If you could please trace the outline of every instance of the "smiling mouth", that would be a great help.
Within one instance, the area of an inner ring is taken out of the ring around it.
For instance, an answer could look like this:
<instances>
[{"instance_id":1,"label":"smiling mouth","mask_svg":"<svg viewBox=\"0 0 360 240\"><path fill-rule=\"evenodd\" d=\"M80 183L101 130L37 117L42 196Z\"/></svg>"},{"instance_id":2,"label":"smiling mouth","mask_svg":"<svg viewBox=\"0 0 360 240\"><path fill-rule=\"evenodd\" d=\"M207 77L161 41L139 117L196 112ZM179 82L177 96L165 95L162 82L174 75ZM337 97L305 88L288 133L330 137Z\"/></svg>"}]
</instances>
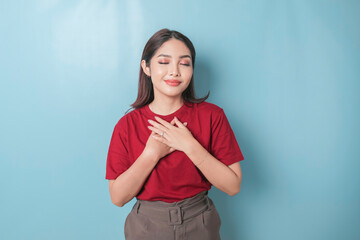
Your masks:
<instances>
[{"instance_id":1,"label":"smiling mouth","mask_svg":"<svg viewBox=\"0 0 360 240\"><path fill-rule=\"evenodd\" d=\"M176 80L164 80L168 85L172 86L176 86L180 85L181 82Z\"/></svg>"}]
</instances>

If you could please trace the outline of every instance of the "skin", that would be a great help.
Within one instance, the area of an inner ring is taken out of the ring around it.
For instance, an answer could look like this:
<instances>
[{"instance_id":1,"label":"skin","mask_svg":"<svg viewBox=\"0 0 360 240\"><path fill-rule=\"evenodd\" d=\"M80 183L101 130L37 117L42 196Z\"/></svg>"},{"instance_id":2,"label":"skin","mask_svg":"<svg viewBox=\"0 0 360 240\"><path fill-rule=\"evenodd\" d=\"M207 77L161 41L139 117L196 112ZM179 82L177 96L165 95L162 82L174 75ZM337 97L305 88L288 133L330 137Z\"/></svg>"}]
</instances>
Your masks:
<instances>
[{"instance_id":1,"label":"skin","mask_svg":"<svg viewBox=\"0 0 360 240\"><path fill-rule=\"evenodd\" d=\"M204 175L215 187L231 196L235 195L240 191L242 178L241 170L239 162L227 166L211 155L192 135L187 127L187 123L181 122L175 117L170 123L158 117L155 117L156 121L149 120L149 128L152 132L148 139L145 147L142 153L132 166L114 180L109 180L109 188L112 202L116 205L121 207L135 197L141 189L147 178L160 159L176 150L184 152ZM146 75L151 76L154 88L154 100L149 105L150 109L154 112L161 115L167 115L173 113L183 105L182 92L186 89L190 82L193 72L193 68L191 60L191 54L188 48L183 42L176 39L170 39L161 46L155 53L148 67L143 59L141 63L143 70ZM178 86L170 86L163 80L175 79L181 82Z\"/></svg>"}]
</instances>

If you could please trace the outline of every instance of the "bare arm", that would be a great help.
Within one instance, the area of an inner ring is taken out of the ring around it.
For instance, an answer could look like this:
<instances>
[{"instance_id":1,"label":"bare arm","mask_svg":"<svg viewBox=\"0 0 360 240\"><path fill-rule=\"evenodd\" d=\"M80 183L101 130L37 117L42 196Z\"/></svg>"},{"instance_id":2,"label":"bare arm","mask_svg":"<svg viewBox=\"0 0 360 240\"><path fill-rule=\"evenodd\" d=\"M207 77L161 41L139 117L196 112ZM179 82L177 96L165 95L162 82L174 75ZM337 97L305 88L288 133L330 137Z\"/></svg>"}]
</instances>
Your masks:
<instances>
[{"instance_id":1,"label":"bare arm","mask_svg":"<svg viewBox=\"0 0 360 240\"><path fill-rule=\"evenodd\" d=\"M142 153L128 169L120 175L114 180L109 180L109 189L112 203L119 207L123 206L137 195L143 186L146 180L156 165L159 160L163 157L173 152L175 150L172 148L167 146L166 144L156 141L152 136L158 136L156 133L152 132L147 140L146 145ZM174 125L174 120L170 123Z\"/></svg>"},{"instance_id":2,"label":"bare arm","mask_svg":"<svg viewBox=\"0 0 360 240\"><path fill-rule=\"evenodd\" d=\"M138 194L145 182L145 181L153 169L156 165L159 159L153 154L145 150L144 150L135 162L125 172L120 175L114 180L109 180L109 189L112 203L120 207L124 206L128 202L132 199Z\"/></svg>"},{"instance_id":3,"label":"bare arm","mask_svg":"<svg viewBox=\"0 0 360 240\"><path fill-rule=\"evenodd\" d=\"M240 192L242 179L241 168L239 162L237 162L229 166L226 165L218 160L207 151L198 141L194 141L193 143L189 145L189 150L184 153L192 160L192 161L197 167L204 175L212 185L231 196L235 195Z\"/></svg>"}]
</instances>

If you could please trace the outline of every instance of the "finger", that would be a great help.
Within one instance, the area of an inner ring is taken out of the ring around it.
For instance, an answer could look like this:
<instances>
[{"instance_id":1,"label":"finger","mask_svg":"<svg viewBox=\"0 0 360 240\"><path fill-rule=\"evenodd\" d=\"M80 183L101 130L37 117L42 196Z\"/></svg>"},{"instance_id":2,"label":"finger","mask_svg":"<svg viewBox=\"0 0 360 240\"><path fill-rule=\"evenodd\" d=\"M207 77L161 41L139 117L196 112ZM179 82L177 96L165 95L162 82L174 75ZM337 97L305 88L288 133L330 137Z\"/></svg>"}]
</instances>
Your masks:
<instances>
[{"instance_id":1,"label":"finger","mask_svg":"<svg viewBox=\"0 0 360 240\"><path fill-rule=\"evenodd\" d=\"M167 145L170 147L169 144L168 140L163 137L156 135L152 135L152 136L154 139Z\"/></svg>"},{"instance_id":2,"label":"finger","mask_svg":"<svg viewBox=\"0 0 360 240\"><path fill-rule=\"evenodd\" d=\"M157 140L161 142L165 141L165 139L159 135L157 134L150 136Z\"/></svg>"},{"instance_id":3,"label":"finger","mask_svg":"<svg viewBox=\"0 0 360 240\"><path fill-rule=\"evenodd\" d=\"M154 126L154 127L163 131L164 132L165 132L169 129L164 126L150 119L147 121ZM171 124L170 126L172 126Z\"/></svg>"},{"instance_id":4,"label":"finger","mask_svg":"<svg viewBox=\"0 0 360 240\"><path fill-rule=\"evenodd\" d=\"M165 132L152 126L148 126L149 129L158 135L160 136L158 137L165 137L163 133Z\"/></svg>"},{"instance_id":5,"label":"finger","mask_svg":"<svg viewBox=\"0 0 360 240\"><path fill-rule=\"evenodd\" d=\"M160 137L162 136L160 135L159 134L152 131L153 133L153 135Z\"/></svg>"},{"instance_id":6,"label":"finger","mask_svg":"<svg viewBox=\"0 0 360 240\"><path fill-rule=\"evenodd\" d=\"M171 125L175 125L175 119L173 119L170 123Z\"/></svg>"},{"instance_id":7,"label":"finger","mask_svg":"<svg viewBox=\"0 0 360 240\"><path fill-rule=\"evenodd\" d=\"M159 122L164 126L168 128L174 127L170 124L170 123L164 120L159 117L155 116L155 119Z\"/></svg>"},{"instance_id":8,"label":"finger","mask_svg":"<svg viewBox=\"0 0 360 240\"><path fill-rule=\"evenodd\" d=\"M184 126L187 126L188 123L186 122L185 121Z\"/></svg>"},{"instance_id":9,"label":"finger","mask_svg":"<svg viewBox=\"0 0 360 240\"><path fill-rule=\"evenodd\" d=\"M175 149L171 147L169 151L169 153L171 153L175 151Z\"/></svg>"},{"instance_id":10,"label":"finger","mask_svg":"<svg viewBox=\"0 0 360 240\"><path fill-rule=\"evenodd\" d=\"M185 128L185 127L176 117L174 118L175 120L176 125L180 128Z\"/></svg>"}]
</instances>

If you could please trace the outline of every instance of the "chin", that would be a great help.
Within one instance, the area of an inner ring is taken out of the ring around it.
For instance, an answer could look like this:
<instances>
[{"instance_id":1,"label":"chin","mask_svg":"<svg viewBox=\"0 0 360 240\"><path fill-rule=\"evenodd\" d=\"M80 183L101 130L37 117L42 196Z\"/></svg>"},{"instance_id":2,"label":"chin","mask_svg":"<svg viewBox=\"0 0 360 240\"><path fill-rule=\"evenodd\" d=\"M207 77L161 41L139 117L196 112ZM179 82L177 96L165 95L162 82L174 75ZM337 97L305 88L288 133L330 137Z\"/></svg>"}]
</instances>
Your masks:
<instances>
[{"instance_id":1,"label":"chin","mask_svg":"<svg viewBox=\"0 0 360 240\"><path fill-rule=\"evenodd\" d=\"M162 95L173 98L175 98L183 95L181 94L187 89L179 88L172 87L172 88L161 89L161 90L157 88L156 90L157 94ZM155 91L154 94L156 94Z\"/></svg>"},{"instance_id":2,"label":"chin","mask_svg":"<svg viewBox=\"0 0 360 240\"><path fill-rule=\"evenodd\" d=\"M171 98L178 98L180 96L181 98L182 94L183 93L178 93L180 94L164 94L167 96Z\"/></svg>"}]
</instances>

